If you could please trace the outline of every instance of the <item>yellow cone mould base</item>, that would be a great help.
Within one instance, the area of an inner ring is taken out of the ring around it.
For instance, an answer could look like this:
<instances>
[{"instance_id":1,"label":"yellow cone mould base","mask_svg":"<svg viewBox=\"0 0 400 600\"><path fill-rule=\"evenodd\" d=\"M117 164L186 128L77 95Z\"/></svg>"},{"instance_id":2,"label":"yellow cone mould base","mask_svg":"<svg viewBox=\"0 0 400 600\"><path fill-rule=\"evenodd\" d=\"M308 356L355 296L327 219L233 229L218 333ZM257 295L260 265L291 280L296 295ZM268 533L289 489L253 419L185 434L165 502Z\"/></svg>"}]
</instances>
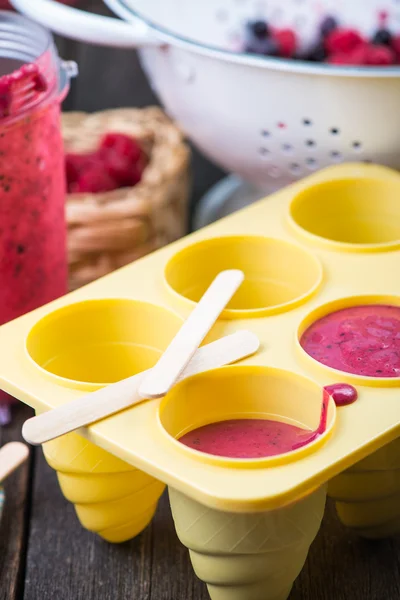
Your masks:
<instances>
[{"instance_id":1,"label":"yellow cone mould base","mask_svg":"<svg viewBox=\"0 0 400 600\"><path fill-rule=\"evenodd\" d=\"M135 468L74 433L72 433L47 443L43 447L45 457L49 465L56 470L61 489L65 497L74 504L77 515L82 525L89 530L95 532L108 541L113 542L123 542L138 535L150 522L155 512L158 500L165 488L164 484L142 471Z\"/></svg>"},{"instance_id":2,"label":"yellow cone mould base","mask_svg":"<svg viewBox=\"0 0 400 600\"><path fill-rule=\"evenodd\" d=\"M47 462L56 471L64 496L73 503L83 526L110 541L119 543L140 533L150 521L165 485L169 486L171 505L178 536L188 548L196 574L206 582L212 600L285 600L304 562L323 515L326 492L336 500L339 519L362 535L373 538L389 536L400 531L400 378L379 379L342 373L318 363L303 352L298 339L313 321L337 309L362 304L400 304L400 174L383 167L354 164L336 166L319 172L251 206L0 328L0 387L42 412L153 366L215 276L223 269L242 269L246 279L209 334L207 342L243 328L256 332L262 345L258 353L240 363L191 377L173 388L164 399L148 401L43 446ZM249 460L209 456L183 446L176 440L185 433L204 424L234 418L271 418L313 430L319 422L323 386L337 382L349 383L357 387L359 398L354 404L338 408L330 400L326 433L304 448L277 457Z\"/></svg>"}]
</instances>

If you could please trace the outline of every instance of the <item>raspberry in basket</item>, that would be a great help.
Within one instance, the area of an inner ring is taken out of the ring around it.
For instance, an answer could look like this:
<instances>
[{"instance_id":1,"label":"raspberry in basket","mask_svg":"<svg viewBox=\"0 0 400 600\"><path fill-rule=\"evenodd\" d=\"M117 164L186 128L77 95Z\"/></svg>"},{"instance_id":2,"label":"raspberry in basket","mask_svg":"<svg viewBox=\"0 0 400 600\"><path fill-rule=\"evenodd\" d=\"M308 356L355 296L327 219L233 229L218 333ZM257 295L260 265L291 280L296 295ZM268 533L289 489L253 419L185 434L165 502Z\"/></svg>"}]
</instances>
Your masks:
<instances>
[{"instance_id":1,"label":"raspberry in basket","mask_svg":"<svg viewBox=\"0 0 400 600\"><path fill-rule=\"evenodd\" d=\"M99 193L136 185L141 179L146 163L146 158L139 144L132 137L119 133L109 132L101 139L99 148L94 152L80 155L75 153L66 154L66 174L69 193Z\"/></svg>"},{"instance_id":2,"label":"raspberry in basket","mask_svg":"<svg viewBox=\"0 0 400 600\"><path fill-rule=\"evenodd\" d=\"M99 166L91 166L80 175L78 181L71 186L74 193L98 193L112 191L118 187L117 183L107 172L103 170L101 163Z\"/></svg>"},{"instance_id":3,"label":"raspberry in basket","mask_svg":"<svg viewBox=\"0 0 400 600\"><path fill-rule=\"evenodd\" d=\"M67 152L66 166L69 177L67 202L69 289L76 289L184 235L187 230L187 214L190 183L190 150L179 127L157 106L142 109L122 108L90 114L78 112L67 112L62 115L64 144ZM130 163L129 174L122 171L124 178L123 185L110 174L110 161L114 170L119 160L136 159ZM110 179L114 181L113 189L109 190L111 186Z\"/></svg>"},{"instance_id":4,"label":"raspberry in basket","mask_svg":"<svg viewBox=\"0 0 400 600\"><path fill-rule=\"evenodd\" d=\"M107 133L104 137L101 143L100 147L109 150L122 157L125 157L134 162L135 162L141 157L141 148L134 139L126 135L118 133Z\"/></svg>"}]
</instances>

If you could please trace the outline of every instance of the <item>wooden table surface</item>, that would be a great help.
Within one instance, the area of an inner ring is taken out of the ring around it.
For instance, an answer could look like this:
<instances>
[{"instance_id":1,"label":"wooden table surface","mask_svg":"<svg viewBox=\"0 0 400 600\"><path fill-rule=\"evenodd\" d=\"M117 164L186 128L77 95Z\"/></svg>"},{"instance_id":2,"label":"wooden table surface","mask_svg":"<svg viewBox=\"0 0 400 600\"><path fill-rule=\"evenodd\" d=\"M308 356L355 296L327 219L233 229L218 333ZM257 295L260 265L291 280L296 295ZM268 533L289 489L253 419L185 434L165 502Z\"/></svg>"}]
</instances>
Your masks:
<instances>
[{"instance_id":1,"label":"wooden table surface","mask_svg":"<svg viewBox=\"0 0 400 600\"><path fill-rule=\"evenodd\" d=\"M177 541L166 495L162 498L154 522L136 539L122 545L110 545L80 527L72 506L62 497L55 474L46 464L40 449L31 451L30 461L7 481L5 511L0 526L0 600L208 600L206 588L193 574L187 550ZM295 584L290 600L396 600L400 598L400 540L369 542L361 540L345 530L337 520L333 505L328 503L322 527L312 547L305 567ZM89 111L122 106L143 106L156 102L141 71L136 55L132 52L99 48L58 40L60 52L64 58L76 60L80 66L80 77L73 85L64 109ZM209 186L220 178L222 173L195 152L194 159L194 175L193 206ZM12 425L0 432L0 445L20 438L21 425L31 414L30 409L18 404ZM87 2L92 9L99 10L100 1Z\"/></svg>"}]
</instances>

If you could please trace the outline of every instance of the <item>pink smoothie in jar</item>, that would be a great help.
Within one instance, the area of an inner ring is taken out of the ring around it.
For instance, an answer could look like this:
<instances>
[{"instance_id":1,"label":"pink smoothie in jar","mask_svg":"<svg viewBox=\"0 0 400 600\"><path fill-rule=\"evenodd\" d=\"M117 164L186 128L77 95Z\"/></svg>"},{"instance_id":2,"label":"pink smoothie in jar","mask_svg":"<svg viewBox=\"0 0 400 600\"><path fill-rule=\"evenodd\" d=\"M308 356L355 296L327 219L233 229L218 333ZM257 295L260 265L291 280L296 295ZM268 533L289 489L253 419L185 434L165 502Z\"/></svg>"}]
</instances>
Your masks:
<instances>
[{"instance_id":1,"label":"pink smoothie in jar","mask_svg":"<svg viewBox=\"0 0 400 600\"><path fill-rule=\"evenodd\" d=\"M50 34L39 26L12 12L1 12L0 17L0 38L12 38L13 44L9 43L6 48L0 47L0 301L0 325L55 299L67 292L66 225L64 212L66 191L63 147L60 122L61 103L68 89L68 76L63 72Z\"/></svg>"},{"instance_id":2,"label":"pink smoothie in jar","mask_svg":"<svg viewBox=\"0 0 400 600\"><path fill-rule=\"evenodd\" d=\"M400 307L388 305L371 304L346 308L329 314L313 323L304 333L301 338L300 343L304 350L313 358L322 364L344 372L362 376L381 378L389 378L400 377Z\"/></svg>"},{"instance_id":3,"label":"pink smoothie in jar","mask_svg":"<svg viewBox=\"0 0 400 600\"><path fill-rule=\"evenodd\" d=\"M12 9L11 2L10 4L9 0L0 0L0 9L5 9L10 10ZM60 3L70 5L75 5L80 1L78 0L58 0Z\"/></svg>"}]
</instances>

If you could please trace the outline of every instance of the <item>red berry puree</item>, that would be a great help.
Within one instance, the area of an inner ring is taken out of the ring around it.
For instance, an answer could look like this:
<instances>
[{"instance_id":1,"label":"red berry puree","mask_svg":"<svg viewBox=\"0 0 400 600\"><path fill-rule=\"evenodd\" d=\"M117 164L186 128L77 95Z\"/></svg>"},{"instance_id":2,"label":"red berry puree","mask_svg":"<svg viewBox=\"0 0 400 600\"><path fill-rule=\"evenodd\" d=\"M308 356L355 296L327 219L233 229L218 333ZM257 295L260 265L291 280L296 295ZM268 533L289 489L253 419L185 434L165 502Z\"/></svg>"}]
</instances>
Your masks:
<instances>
[{"instance_id":1,"label":"red berry puree","mask_svg":"<svg viewBox=\"0 0 400 600\"><path fill-rule=\"evenodd\" d=\"M50 53L45 53L36 64L24 65L13 59L0 58L0 291L0 325L53 300L67 292L66 228L64 214L65 186L65 173L60 121L60 101L57 78L52 70ZM11 397L0 391L0 423L8 420L4 403L12 401Z\"/></svg>"},{"instance_id":2,"label":"red berry puree","mask_svg":"<svg viewBox=\"0 0 400 600\"><path fill-rule=\"evenodd\" d=\"M233 458L254 459L279 455L295 450L302 441L306 433L307 439L314 433L286 423L271 420L255 419L235 419L209 424L184 435L179 441L190 448L212 455Z\"/></svg>"},{"instance_id":3,"label":"red berry puree","mask_svg":"<svg viewBox=\"0 0 400 600\"><path fill-rule=\"evenodd\" d=\"M400 307L385 305L366 305L347 308L330 314L317 321L306 330L300 341L302 347L312 358L325 365L341 371L357 375L381 378L387 378L400 377Z\"/></svg>"},{"instance_id":4,"label":"red berry puree","mask_svg":"<svg viewBox=\"0 0 400 600\"><path fill-rule=\"evenodd\" d=\"M235 419L212 423L196 429L186 434L179 439L181 443L190 448L207 454L229 458L256 459L276 456L296 450L309 444L325 433L327 425L329 398L333 399L338 406L343 406L354 402L357 398L357 391L353 386L339 383L323 387L323 395L319 425L315 431L307 430L287 423L265 419Z\"/></svg>"},{"instance_id":5,"label":"red berry puree","mask_svg":"<svg viewBox=\"0 0 400 600\"><path fill-rule=\"evenodd\" d=\"M60 104L58 98L47 98L47 102L29 102L30 109L20 111L16 103L20 97L20 85L32 84L32 98L46 95L46 88L39 71L34 65L25 65L13 73L0 77L0 141L0 317L0 324L7 322L64 294L67 286L66 231L64 215L65 181L63 150L60 123Z\"/></svg>"}]
</instances>

